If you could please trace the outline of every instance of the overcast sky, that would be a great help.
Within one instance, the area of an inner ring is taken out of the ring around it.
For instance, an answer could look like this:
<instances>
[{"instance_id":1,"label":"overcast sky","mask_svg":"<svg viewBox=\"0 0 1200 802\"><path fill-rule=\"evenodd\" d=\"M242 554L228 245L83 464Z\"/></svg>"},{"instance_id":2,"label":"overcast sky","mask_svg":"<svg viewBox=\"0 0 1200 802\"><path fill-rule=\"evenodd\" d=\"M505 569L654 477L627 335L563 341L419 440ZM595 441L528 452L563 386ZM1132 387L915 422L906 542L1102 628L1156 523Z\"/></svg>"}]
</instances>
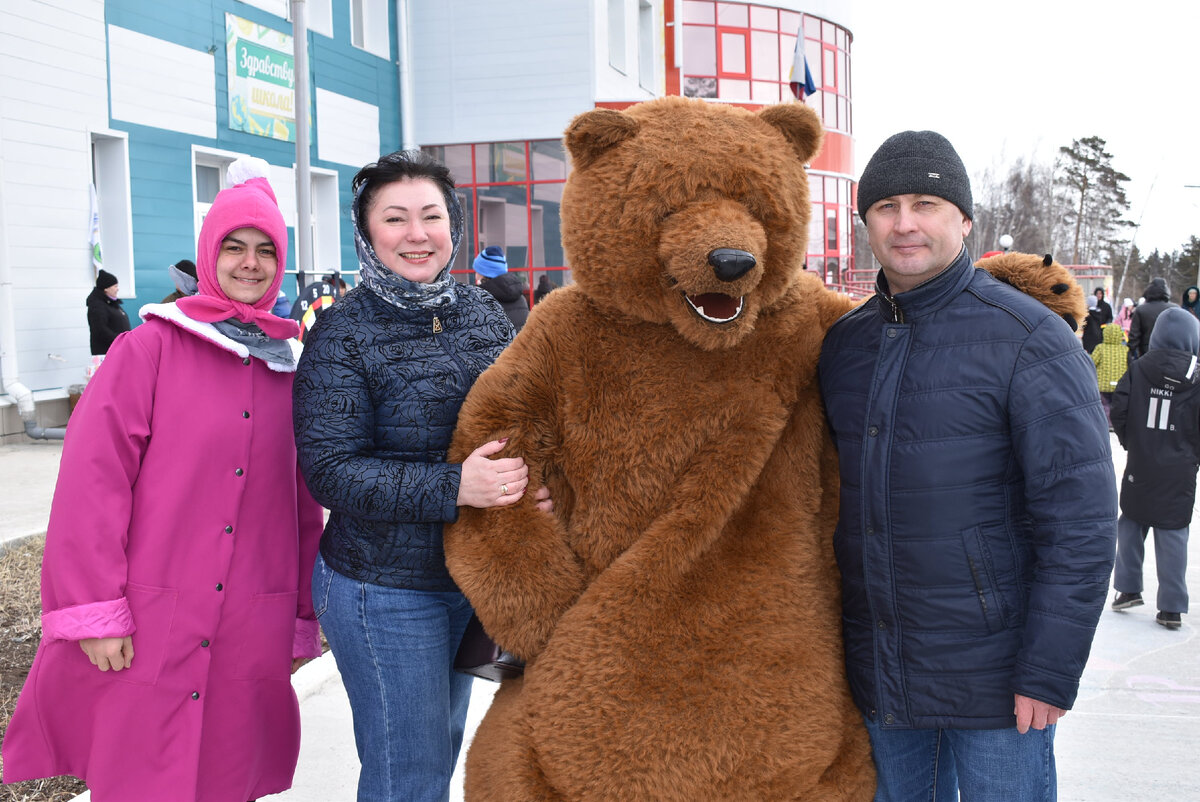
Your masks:
<instances>
[{"instance_id":1,"label":"overcast sky","mask_svg":"<svg viewBox=\"0 0 1200 802\"><path fill-rule=\"evenodd\" d=\"M852 58L856 173L860 173L873 151L891 134L908 129L933 129L945 135L955 145L973 177L990 167L1002 167L1020 156L1038 156L1050 163L1058 147L1092 135L1106 139L1114 167L1132 178L1126 186L1133 223L1141 222L1135 241L1141 251L1178 249L1192 235L1200 236L1200 189L1184 188L1188 184L1200 185L1200 4L1190 0L1145 0L1135 3L1063 0L924 0L912 3L855 0L848 22L853 31Z\"/></svg>"}]
</instances>

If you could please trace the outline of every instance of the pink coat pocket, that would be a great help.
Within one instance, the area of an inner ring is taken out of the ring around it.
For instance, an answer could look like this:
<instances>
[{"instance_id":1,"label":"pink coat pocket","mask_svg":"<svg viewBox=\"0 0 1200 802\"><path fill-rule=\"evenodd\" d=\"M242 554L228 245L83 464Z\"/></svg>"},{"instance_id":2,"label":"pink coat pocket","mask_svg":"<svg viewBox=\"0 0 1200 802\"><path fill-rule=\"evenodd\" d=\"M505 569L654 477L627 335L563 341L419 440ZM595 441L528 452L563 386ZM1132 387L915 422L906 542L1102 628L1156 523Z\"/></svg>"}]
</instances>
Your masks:
<instances>
[{"instance_id":1,"label":"pink coat pocket","mask_svg":"<svg viewBox=\"0 0 1200 802\"><path fill-rule=\"evenodd\" d=\"M175 615L178 591L127 582L126 593L135 627L132 637L134 656L130 667L112 674L114 678L128 683L151 685L158 681Z\"/></svg>"},{"instance_id":2,"label":"pink coat pocket","mask_svg":"<svg viewBox=\"0 0 1200 802\"><path fill-rule=\"evenodd\" d=\"M297 590L283 593L259 594L252 597L247 609L247 616L239 649L239 660L235 675L235 679L250 680L287 680L290 674L297 607Z\"/></svg>"}]
</instances>

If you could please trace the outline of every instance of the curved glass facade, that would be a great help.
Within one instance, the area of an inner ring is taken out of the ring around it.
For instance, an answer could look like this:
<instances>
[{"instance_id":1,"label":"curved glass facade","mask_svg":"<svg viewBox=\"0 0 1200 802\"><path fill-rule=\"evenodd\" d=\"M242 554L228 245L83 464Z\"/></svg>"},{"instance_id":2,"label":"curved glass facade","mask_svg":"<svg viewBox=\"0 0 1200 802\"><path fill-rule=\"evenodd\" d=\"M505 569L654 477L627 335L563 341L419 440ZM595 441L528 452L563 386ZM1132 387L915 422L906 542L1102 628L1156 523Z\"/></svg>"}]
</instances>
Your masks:
<instances>
[{"instance_id":1,"label":"curved glass facade","mask_svg":"<svg viewBox=\"0 0 1200 802\"><path fill-rule=\"evenodd\" d=\"M822 276L828 285L851 291L860 289L854 271L852 118L850 51L852 36L848 29L820 17L765 5L707 0L684 0L682 7L682 66L679 76L679 94L755 107L794 99L790 86L797 40L802 38L804 56L816 90L804 100L819 112L826 131L824 150L809 167L812 208L806 267Z\"/></svg>"}]
</instances>

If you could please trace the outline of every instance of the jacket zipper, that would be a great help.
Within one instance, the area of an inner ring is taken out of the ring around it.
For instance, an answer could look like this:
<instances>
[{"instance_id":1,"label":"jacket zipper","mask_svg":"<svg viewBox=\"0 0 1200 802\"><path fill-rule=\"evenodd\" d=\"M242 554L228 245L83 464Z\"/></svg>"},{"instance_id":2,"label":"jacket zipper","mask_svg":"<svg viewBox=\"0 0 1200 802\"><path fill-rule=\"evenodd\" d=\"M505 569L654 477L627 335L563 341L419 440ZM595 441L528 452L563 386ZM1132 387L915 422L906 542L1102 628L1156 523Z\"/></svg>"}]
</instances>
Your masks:
<instances>
[{"instance_id":1,"label":"jacket zipper","mask_svg":"<svg viewBox=\"0 0 1200 802\"><path fill-rule=\"evenodd\" d=\"M985 593L980 581L976 564L974 558L968 555L968 563L983 612L986 617L988 610Z\"/></svg>"}]
</instances>

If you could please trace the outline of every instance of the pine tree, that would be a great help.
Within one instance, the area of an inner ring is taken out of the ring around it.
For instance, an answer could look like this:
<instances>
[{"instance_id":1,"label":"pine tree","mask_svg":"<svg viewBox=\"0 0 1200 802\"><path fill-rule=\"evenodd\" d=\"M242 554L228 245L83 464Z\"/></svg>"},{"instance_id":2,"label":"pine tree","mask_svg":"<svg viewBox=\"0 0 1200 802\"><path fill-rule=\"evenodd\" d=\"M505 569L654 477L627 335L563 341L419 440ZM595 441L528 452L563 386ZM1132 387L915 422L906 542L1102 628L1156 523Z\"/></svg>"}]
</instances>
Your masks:
<instances>
[{"instance_id":1,"label":"pine tree","mask_svg":"<svg viewBox=\"0 0 1200 802\"><path fill-rule=\"evenodd\" d=\"M1073 264L1112 262L1118 254L1124 254L1127 243L1121 236L1123 229L1131 224L1122 218L1130 211L1123 184L1131 180L1112 166L1112 154L1106 151L1106 141L1099 136L1075 139L1070 147L1060 147L1055 173L1055 184L1063 209L1063 219L1073 227L1069 250Z\"/></svg>"}]
</instances>

